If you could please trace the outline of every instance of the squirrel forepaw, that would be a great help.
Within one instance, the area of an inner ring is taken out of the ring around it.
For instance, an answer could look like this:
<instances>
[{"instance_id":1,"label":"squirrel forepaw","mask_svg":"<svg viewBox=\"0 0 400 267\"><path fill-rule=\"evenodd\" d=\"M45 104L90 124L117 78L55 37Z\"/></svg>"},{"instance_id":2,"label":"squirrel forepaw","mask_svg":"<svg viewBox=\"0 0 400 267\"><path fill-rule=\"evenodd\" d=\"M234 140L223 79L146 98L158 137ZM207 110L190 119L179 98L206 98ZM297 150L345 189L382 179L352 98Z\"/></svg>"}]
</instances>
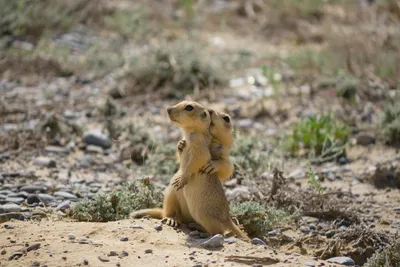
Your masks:
<instances>
[{"instance_id":1,"label":"squirrel forepaw","mask_svg":"<svg viewBox=\"0 0 400 267\"><path fill-rule=\"evenodd\" d=\"M210 162L208 163L201 168L203 169L200 169L199 173L202 174L212 174L214 173L216 168L215 169L215 164L212 162Z\"/></svg>"},{"instance_id":2,"label":"squirrel forepaw","mask_svg":"<svg viewBox=\"0 0 400 267\"><path fill-rule=\"evenodd\" d=\"M177 147L177 149L181 151L183 151L183 149L184 149L186 145L186 141L182 139L178 142Z\"/></svg>"}]
</instances>

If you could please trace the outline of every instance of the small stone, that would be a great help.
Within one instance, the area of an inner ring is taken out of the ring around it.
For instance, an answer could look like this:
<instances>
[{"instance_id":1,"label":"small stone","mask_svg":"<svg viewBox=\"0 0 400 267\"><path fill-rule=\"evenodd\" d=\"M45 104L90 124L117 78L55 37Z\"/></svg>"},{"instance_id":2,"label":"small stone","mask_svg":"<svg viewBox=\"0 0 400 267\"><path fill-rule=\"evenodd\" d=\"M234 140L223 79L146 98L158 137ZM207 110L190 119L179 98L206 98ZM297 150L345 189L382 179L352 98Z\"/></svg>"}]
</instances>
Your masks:
<instances>
[{"instance_id":1,"label":"small stone","mask_svg":"<svg viewBox=\"0 0 400 267\"><path fill-rule=\"evenodd\" d=\"M40 262L36 261L34 261L31 266L32 267L39 267L40 266Z\"/></svg>"},{"instance_id":2,"label":"small stone","mask_svg":"<svg viewBox=\"0 0 400 267\"><path fill-rule=\"evenodd\" d=\"M101 147L104 149L108 149L111 148L112 144L111 140L105 135L99 131L95 130L91 130L91 131L86 132L83 137L83 141L87 144L89 145L93 145Z\"/></svg>"},{"instance_id":3,"label":"small stone","mask_svg":"<svg viewBox=\"0 0 400 267\"><path fill-rule=\"evenodd\" d=\"M84 265L88 265L89 263L90 262L86 259L84 259L83 262Z\"/></svg>"},{"instance_id":4,"label":"small stone","mask_svg":"<svg viewBox=\"0 0 400 267\"><path fill-rule=\"evenodd\" d=\"M145 252L147 254L151 253L154 251L151 249L146 249Z\"/></svg>"},{"instance_id":5,"label":"small stone","mask_svg":"<svg viewBox=\"0 0 400 267\"><path fill-rule=\"evenodd\" d=\"M14 203L19 204L23 202L24 202L25 199L21 197L8 197L4 200L7 202L11 202Z\"/></svg>"},{"instance_id":6,"label":"small stone","mask_svg":"<svg viewBox=\"0 0 400 267\"><path fill-rule=\"evenodd\" d=\"M301 226L299 229L302 233L307 234L310 232L310 228L309 228L305 226Z\"/></svg>"},{"instance_id":7,"label":"small stone","mask_svg":"<svg viewBox=\"0 0 400 267\"><path fill-rule=\"evenodd\" d=\"M39 249L41 245L40 243L37 243L33 244L27 247L26 251L27 249L27 253L28 252Z\"/></svg>"},{"instance_id":8,"label":"small stone","mask_svg":"<svg viewBox=\"0 0 400 267\"><path fill-rule=\"evenodd\" d=\"M360 134L356 136L356 139L357 145L365 146L369 146L370 145L375 144L376 141L374 136L369 135L364 133L360 133Z\"/></svg>"},{"instance_id":9,"label":"small stone","mask_svg":"<svg viewBox=\"0 0 400 267\"><path fill-rule=\"evenodd\" d=\"M327 261L331 263L336 263L348 266L354 266L355 264L354 260L348 257L334 257L327 260Z\"/></svg>"},{"instance_id":10,"label":"small stone","mask_svg":"<svg viewBox=\"0 0 400 267\"><path fill-rule=\"evenodd\" d=\"M395 208L394 206L393 211L398 212L400 212L400 206L396 207Z\"/></svg>"},{"instance_id":11,"label":"small stone","mask_svg":"<svg viewBox=\"0 0 400 267\"><path fill-rule=\"evenodd\" d=\"M155 224L154 227L155 230L160 231L162 230L162 225L160 224Z\"/></svg>"},{"instance_id":12,"label":"small stone","mask_svg":"<svg viewBox=\"0 0 400 267\"><path fill-rule=\"evenodd\" d=\"M19 259L22 255L23 256L24 253L21 251L16 251L7 259L12 260L16 259L15 260Z\"/></svg>"},{"instance_id":13,"label":"small stone","mask_svg":"<svg viewBox=\"0 0 400 267\"><path fill-rule=\"evenodd\" d=\"M46 204L50 203L56 200L55 199L53 196L52 196L48 194L41 194L43 193L37 195L40 199L40 200Z\"/></svg>"},{"instance_id":14,"label":"small stone","mask_svg":"<svg viewBox=\"0 0 400 267\"><path fill-rule=\"evenodd\" d=\"M93 145L88 145L86 148L86 152L96 154L103 154L103 152L104 152L102 147L97 146Z\"/></svg>"},{"instance_id":15,"label":"small stone","mask_svg":"<svg viewBox=\"0 0 400 267\"><path fill-rule=\"evenodd\" d=\"M10 229L14 229L15 227L11 225L7 224L6 225L5 223L4 228L9 230Z\"/></svg>"},{"instance_id":16,"label":"small stone","mask_svg":"<svg viewBox=\"0 0 400 267\"><path fill-rule=\"evenodd\" d=\"M24 191L30 193L35 193L39 191L40 192L45 192L47 190L46 187L42 186L32 185L26 185L28 186L24 186L19 189L19 191Z\"/></svg>"},{"instance_id":17,"label":"small stone","mask_svg":"<svg viewBox=\"0 0 400 267\"><path fill-rule=\"evenodd\" d=\"M126 257L130 254L128 252L124 251L122 251L119 256L120 258L125 257Z\"/></svg>"},{"instance_id":18,"label":"small stone","mask_svg":"<svg viewBox=\"0 0 400 267\"><path fill-rule=\"evenodd\" d=\"M6 213L7 212L17 212L21 211L21 207L18 205L14 203L8 203L10 204L5 204L1 206L0 207L4 209Z\"/></svg>"},{"instance_id":19,"label":"small stone","mask_svg":"<svg viewBox=\"0 0 400 267\"><path fill-rule=\"evenodd\" d=\"M313 262L304 262L304 265L307 266L311 267L315 267L315 263Z\"/></svg>"},{"instance_id":20,"label":"small stone","mask_svg":"<svg viewBox=\"0 0 400 267\"><path fill-rule=\"evenodd\" d=\"M333 237L335 235L335 231L334 230L330 230L326 232L325 235L329 238Z\"/></svg>"},{"instance_id":21,"label":"small stone","mask_svg":"<svg viewBox=\"0 0 400 267\"><path fill-rule=\"evenodd\" d=\"M224 241L225 243L232 244L236 243L236 240L232 237L228 237L230 238L225 238Z\"/></svg>"},{"instance_id":22,"label":"small stone","mask_svg":"<svg viewBox=\"0 0 400 267\"><path fill-rule=\"evenodd\" d=\"M36 164L34 165L50 168L54 168L56 167L56 163L53 159L46 157L38 157L34 159L33 164Z\"/></svg>"},{"instance_id":23,"label":"small stone","mask_svg":"<svg viewBox=\"0 0 400 267\"><path fill-rule=\"evenodd\" d=\"M114 251L110 251L108 255L110 257L114 256L118 256L118 253Z\"/></svg>"},{"instance_id":24,"label":"small stone","mask_svg":"<svg viewBox=\"0 0 400 267\"><path fill-rule=\"evenodd\" d=\"M263 265L261 264L256 263L252 264L252 267L263 267Z\"/></svg>"},{"instance_id":25,"label":"small stone","mask_svg":"<svg viewBox=\"0 0 400 267\"><path fill-rule=\"evenodd\" d=\"M5 255L7 253L6 250L3 249L0 254L3 255Z\"/></svg>"},{"instance_id":26,"label":"small stone","mask_svg":"<svg viewBox=\"0 0 400 267\"><path fill-rule=\"evenodd\" d=\"M202 264L196 264L191 267L202 267Z\"/></svg>"},{"instance_id":27,"label":"small stone","mask_svg":"<svg viewBox=\"0 0 400 267\"><path fill-rule=\"evenodd\" d=\"M72 233L68 234L69 241L70 240L75 240L76 239L76 235Z\"/></svg>"},{"instance_id":28,"label":"small stone","mask_svg":"<svg viewBox=\"0 0 400 267\"><path fill-rule=\"evenodd\" d=\"M78 198L77 196L70 193L61 191L58 191L53 194L56 197L60 197L64 199L76 200Z\"/></svg>"},{"instance_id":29,"label":"small stone","mask_svg":"<svg viewBox=\"0 0 400 267\"><path fill-rule=\"evenodd\" d=\"M275 230L270 231L268 232L268 236L271 236L272 237L277 235L277 231Z\"/></svg>"},{"instance_id":30,"label":"small stone","mask_svg":"<svg viewBox=\"0 0 400 267\"><path fill-rule=\"evenodd\" d=\"M315 224L310 224L309 226L310 230L316 230L317 228Z\"/></svg>"},{"instance_id":31,"label":"small stone","mask_svg":"<svg viewBox=\"0 0 400 267\"><path fill-rule=\"evenodd\" d=\"M93 243L90 239L84 238L80 238L78 241L79 244L89 244Z\"/></svg>"},{"instance_id":32,"label":"small stone","mask_svg":"<svg viewBox=\"0 0 400 267\"><path fill-rule=\"evenodd\" d=\"M196 230L195 231L191 231L189 234L190 237L199 237L200 236L200 232Z\"/></svg>"},{"instance_id":33,"label":"small stone","mask_svg":"<svg viewBox=\"0 0 400 267\"><path fill-rule=\"evenodd\" d=\"M26 202L28 205L39 204L40 202L40 197L39 199L38 195L34 194L30 194L26 200Z\"/></svg>"},{"instance_id":34,"label":"small stone","mask_svg":"<svg viewBox=\"0 0 400 267\"><path fill-rule=\"evenodd\" d=\"M70 203L72 203L68 200L62 202L58 205L57 206L55 210L58 211L64 211L62 212L66 211L66 210L71 208Z\"/></svg>"},{"instance_id":35,"label":"small stone","mask_svg":"<svg viewBox=\"0 0 400 267\"><path fill-rule=\"evenodd\" d=\"M100 255L99 257L98 255L98 259L103 262L109 262L110 261L108 257L104 255Z\"/></svg>"},{"instance_id":36,"label":"small stone","mask_svg":"<svg viewBox=\"0 0 400 267\"><path fill-rule=\"evenodd\" d=\"M131 226L130 227L130 228L137 229L145 229L141 226L137 225L133 225Z\"/></svg>"},{"instance_id":37,"label":"small stone","mask_svg":"<svg viewBox=\"0 0 400 267\"><path fill-rule=\"evenodd\" d=\"M262 240L258 238L253 238L251 241L252 244L257 245L266 245L266 243Z\"/></svg>"},{"instance_id":38,"label":"small stone","mask_svg":"<svg viewBox=\"0 0 400 267\"><path fill-rule=\"evenodd\" d=\"M120 241L124 242L128 241L128 237L122 237L121 236Z\"/></svg>"},{"instance_id":39,"label":"small stone","mask_svg":"<svg viewBox=\"0 0 400 267\"><path fill-rule=\"evenodd\" d=\"M217 248L222 247L224 243L224 239L222 235L221 234L217 234L213 236L208 240L200 244L202 245L199 245L205 248Z\"/></svg>"},{"instance_id":40,"label":"small stone","mask_svg":"<svg viewBox=\"0 0 400 267\"><path fill-rule=\"evenodd\" d=\"M45 149L46 152L52 153L63 154L67 154L69 153L68 149L64 148L65 147L55 146L46 146Z\"/></svg>"}]
</instances>

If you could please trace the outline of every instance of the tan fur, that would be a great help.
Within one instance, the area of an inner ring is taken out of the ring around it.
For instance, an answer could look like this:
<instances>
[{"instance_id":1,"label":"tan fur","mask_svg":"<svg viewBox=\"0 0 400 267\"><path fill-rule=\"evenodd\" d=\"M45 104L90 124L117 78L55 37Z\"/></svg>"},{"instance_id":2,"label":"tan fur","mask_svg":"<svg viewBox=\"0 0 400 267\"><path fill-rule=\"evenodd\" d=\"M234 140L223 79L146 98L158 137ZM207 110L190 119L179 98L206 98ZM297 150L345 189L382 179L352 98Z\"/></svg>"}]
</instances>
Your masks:
<instances>
[{"instance_id":1,"label":"tan fur","mask_svg":"<svg viewBox=\"0 0 400 267\"><path fill-rule=\"evenodd\" d=\"M215 234L225 234L230 231L234 234L247 240L249 240L246 234L239 229L232 221L229 214L229 205L217 173L221 174L223 179L227 179L232 173L233 167L228 171L224 171L227 167L217 164L220 160L229 162L229 149L233 141L232 127L219 128L225 130L227 136L231 135L231 139L222 137L222 141L215 139L213 145L211 145L209 131L216 133L217 128L225 124L214 123L210 129L210 120L203 117L200 110L204 109L199 103L185 101L168 109L170 119L178 126L182 128L185 141L185 145L178 144L178 157L180 157L180 168L171 181L166 191L163 209L149 209L136 212L133 217L148 215L152 217L167 219L167 223L174 226L181 222L190 221L195 221L201 225L208 233ZM210 163L214 163L215 171L211 175L199 173L199 170ZM178 179L188 180L187 185L181 190L177 191L172 185ZM193 111L188 113L185 108L188 104L194 107ZM210 149L217 156L211 161ZM218 114L216 113L214 119L218 120Z\"/></svg>"}]
</instances>

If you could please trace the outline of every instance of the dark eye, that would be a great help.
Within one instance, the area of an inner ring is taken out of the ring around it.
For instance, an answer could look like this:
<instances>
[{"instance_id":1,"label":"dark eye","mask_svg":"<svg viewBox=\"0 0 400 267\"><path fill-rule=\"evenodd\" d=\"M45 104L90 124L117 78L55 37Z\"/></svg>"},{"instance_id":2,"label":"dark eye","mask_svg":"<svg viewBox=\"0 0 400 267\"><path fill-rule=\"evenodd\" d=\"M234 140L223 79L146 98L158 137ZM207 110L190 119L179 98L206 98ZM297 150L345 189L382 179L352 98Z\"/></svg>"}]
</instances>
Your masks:
<instances>
[{"instance_id":1,"label":"dark eye","mask_svg":"<svg viewBox=\"0 0 400 267\"><path fill-rule=\"evenodd\" d=\"M229 123L230 122L230 118L227 116L226 116L222 118L226 121L225 122Z\"/></svg>"},{"instance_id":2,"label":"dark eye","mask_svg":"<svg viewBox=\"0 0 400 267\"><path fill-rule=\"evenodd\" d=\"M190 111L194 109L192 105L187 105L185 108L186 111Z\"/></svg>"}]
</instances>

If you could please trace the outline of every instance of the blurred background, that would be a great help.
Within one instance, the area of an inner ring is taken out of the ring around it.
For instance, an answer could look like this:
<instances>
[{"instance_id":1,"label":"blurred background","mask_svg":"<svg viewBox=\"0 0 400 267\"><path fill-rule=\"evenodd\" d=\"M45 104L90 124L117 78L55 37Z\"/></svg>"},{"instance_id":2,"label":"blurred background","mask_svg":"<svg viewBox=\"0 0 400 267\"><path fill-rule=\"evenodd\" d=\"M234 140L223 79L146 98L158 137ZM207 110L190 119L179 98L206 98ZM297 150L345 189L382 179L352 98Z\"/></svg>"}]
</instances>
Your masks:
<instances>
[{"instance_id":1,"label":"blurred background","mask_svg":"<svg viewBox=\"0 0 400 267\"><path fill-rule=\"evenodd\" d=\"M324 190L345 191L351 193L331 196L344 205L343 212L352 204L368 203L373 194L392 196L392 205L375 209L379 216L389 216L389 232L393 233L400 228L399 217L393 214L393 203L399 203L398 192L400 185L399 151L400 137L400 1L396 0L171 0L167 1L93 0L0 0L0 160L3 170L2 186L18 191L22 183L44 183L57 192L59 184L69 184L65 189L80 198L94 198L96 194L112 192L122 182L148 177L157 189L163 189L176 170L175 147L180 137L179 129L168 121L165 110L169 106L188 98L232 116L236 137L231 155L235 165L235 175L226 187L228 199L239 205L236 214L262 209L295 207L303 215L315 207L325 218L338 216L354 223L364 220L330 212L341 207L337 202L321 204L319 196ZM273 194L280 180L271 171L280 168L297 193L290 193L294 199L267 203L265 196ZM366 256L360 252L358 264L365 263ZM155 205L152 200L135 208ZM263 225L264 229L275 229L276 225ZM326 252L323 257L334 256L335 252ZM375 218L376 213L361 215ZM112 212L108 219L116 219ZM374 191L384 188L390 191Z\"/></svg>"}]
</instances>

